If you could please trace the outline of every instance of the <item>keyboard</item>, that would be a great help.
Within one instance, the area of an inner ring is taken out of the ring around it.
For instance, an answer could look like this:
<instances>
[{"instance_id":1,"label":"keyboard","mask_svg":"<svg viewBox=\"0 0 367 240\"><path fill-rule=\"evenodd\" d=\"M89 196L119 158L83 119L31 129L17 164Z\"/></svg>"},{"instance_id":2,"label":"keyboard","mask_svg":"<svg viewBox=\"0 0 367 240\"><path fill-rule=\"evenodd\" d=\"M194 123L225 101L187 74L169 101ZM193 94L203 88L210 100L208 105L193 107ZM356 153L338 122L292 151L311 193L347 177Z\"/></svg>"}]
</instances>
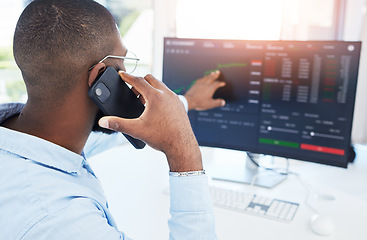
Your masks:
<instances>
[{"instance_id":1,"label":"keyboard","mask_svg":"<svg viewBox=\"0 0 367 240\"><path fill-rule=\"evenodd\" d=\"M233 210L240 212L251 214L264 217L270 219L276 220L284 222L290 222L293 220L299 206L299 204L297 203L261 196L262 195L252 194L242 191L232 190L215 186L211 186L210 190L213 202L215 206Z\"/></svg>"}]
</instances>

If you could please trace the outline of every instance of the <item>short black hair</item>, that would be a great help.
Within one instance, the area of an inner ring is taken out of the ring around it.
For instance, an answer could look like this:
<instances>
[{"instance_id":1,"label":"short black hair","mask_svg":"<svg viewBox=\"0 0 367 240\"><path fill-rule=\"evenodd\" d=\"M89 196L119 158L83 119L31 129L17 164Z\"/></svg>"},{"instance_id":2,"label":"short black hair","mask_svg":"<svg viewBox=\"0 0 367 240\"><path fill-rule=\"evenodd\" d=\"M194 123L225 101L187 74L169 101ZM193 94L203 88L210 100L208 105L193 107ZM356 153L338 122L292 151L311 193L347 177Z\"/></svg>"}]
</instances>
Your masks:
<instances>
[{"instance_id":1,"label":"short black hair","mask_svg":"<svg viewBox=\"0 0 367 240\"><path fill-rule=\"evenodd\" d=\"M114 47L108 42L112 35L118 32L114 18L107 9L98 3L92 0L34 0L25 8L19 19L16 27L14 36L13 49L15 60L21 71L24 79L29 97L44 100L52 97L57 98L66 93L75 85L76 77L90 68L95 63L106 55L110 54Z\"/></svg>"}]
</instances>

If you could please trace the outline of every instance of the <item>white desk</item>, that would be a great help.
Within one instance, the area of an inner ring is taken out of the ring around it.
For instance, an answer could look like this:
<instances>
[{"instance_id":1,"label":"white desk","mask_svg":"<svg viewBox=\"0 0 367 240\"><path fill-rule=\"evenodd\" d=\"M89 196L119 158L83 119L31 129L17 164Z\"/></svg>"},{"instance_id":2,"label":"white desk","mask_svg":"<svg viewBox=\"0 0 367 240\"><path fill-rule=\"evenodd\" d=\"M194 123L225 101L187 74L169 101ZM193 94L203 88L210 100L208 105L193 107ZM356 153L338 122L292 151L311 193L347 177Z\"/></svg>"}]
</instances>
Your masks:
<instances>
[{"instance_id":1,"label":"white desk","mask_svg":"<svg viewBox=\"0 0 367 240\"><path fill-rule=\"evenodd\" d=\"M357 146L358 154L354 164L345 169L292 160L289 168L293 171L299 173L304 181L310 184L312 196L315 192L319 191L333 195L337 200L331 201L318 200L313 197L309 198L312 205L320 211L333 217L336 223L336 231L332 236L324 237L316 235L310 230L308 222L313 213L304 203L306 192L295 176L291 176L277 187L270 190L246 185L219 181L214 181L214 185L223 185L230 188L254 191L258 194L301 203L294 220L289 224L215 207L217 235L220 240L254 239L280 239L285 240L304 239L311 240L316 239L367 240L367 147ZM120 229L135 240L162 239L168 239L169 196L162 192L168 187L168 167L164 155L148 147L142 150L136 150L127 144L109 150L90 159L91 165L103 185L113 215ZM239 152L202 148L204 164L208 170L224 153L227 159L234 158Z\"/></svg>"}]
</instances>

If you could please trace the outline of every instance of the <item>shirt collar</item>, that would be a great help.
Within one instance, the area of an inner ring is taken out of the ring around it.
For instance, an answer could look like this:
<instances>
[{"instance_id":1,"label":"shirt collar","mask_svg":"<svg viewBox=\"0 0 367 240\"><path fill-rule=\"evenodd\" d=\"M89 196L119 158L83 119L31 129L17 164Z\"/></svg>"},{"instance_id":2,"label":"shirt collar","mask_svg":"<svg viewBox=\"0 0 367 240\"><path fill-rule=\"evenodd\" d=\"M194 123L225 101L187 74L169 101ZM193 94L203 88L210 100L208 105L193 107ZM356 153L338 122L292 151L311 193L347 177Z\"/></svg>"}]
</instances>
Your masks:
<instances>
[{"instance_id":1,"label":"shirt collar","mask_svg":"<svg viewBox=\"0 0 367 240\"><path fill-rule=\"evenodd\" d=\"M40 138L27 134L2 127L0 127L0 149L1 149L19 156L26 159L29 159L40 164L73 174L78 174L86 161L84 155L80 155L73 152L60 146ZM24 106L23 104L4 104L0 106L0 123L12 116L19 114Z\"/></svg>"},{"instance_id":2,"label":"shirt collar","mask_svg":"<svg viewBox=\"0 0 367 240\"><path fill-rule=\"evenodd\" d=\"M24 106L24 104L18 103L9 103L5 104L1 104L0 107L0 123L4 122L7 119L11 117L19 114L23 108Z\"/></svg>"}]
</instances>

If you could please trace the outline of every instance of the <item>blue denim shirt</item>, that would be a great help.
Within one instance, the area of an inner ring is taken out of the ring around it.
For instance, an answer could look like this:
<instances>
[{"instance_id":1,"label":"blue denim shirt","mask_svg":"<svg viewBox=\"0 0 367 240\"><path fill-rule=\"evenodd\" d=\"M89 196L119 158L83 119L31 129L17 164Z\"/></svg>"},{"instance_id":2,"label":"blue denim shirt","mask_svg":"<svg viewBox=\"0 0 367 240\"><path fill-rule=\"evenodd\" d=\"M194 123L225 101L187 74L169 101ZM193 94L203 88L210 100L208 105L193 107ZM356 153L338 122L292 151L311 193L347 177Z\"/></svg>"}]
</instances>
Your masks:
<instances>
[{"instance_id":1,"label":"blue denim shirt","mask_svg":"<svg viewBox=\"0 0 367 240\"><path fill-rule=\"evenodd\" d=\"M94 174L87 161L84 154L79 155L60 146L34 136L0 127L0 239L89 239L128 239L123 233L118 230L110 211L100 183ZM169 221L170 239L216 239L214 227L214 218L212 205L210 199L207 180L205 176L195 176L193 177L170 177L171 207L171 217ZM20 112L23 107L20 103L0 105L0 123L6 119ZM88 144L95 148L96 144Z\"/></svg>"}]
</instances>

